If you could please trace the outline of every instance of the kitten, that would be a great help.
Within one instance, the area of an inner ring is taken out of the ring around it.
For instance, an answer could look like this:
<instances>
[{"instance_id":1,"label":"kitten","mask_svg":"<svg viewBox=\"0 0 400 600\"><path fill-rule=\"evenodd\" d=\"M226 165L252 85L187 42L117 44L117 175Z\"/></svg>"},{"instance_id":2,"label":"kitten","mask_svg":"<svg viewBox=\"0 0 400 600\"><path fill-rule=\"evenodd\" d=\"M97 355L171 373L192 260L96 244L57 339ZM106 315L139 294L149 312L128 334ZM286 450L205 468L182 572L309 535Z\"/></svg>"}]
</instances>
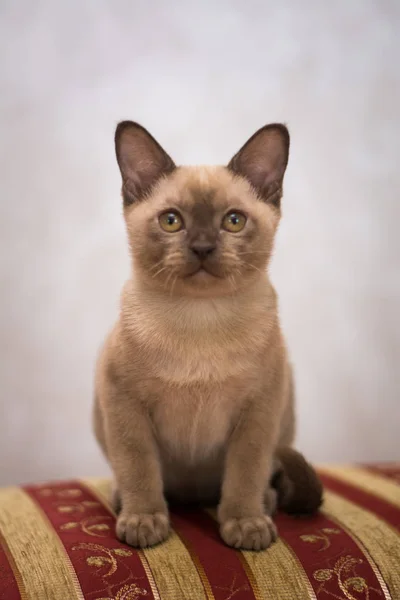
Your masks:
<instances>
[{"instance_id":1,"label":"kitten","mask_svg":"<svg viewBox=\"0 0 400 600\"><path fill-rule=\"evenodd\" d=\"M289 132L282 124L268 125L257 131L225 167L178 167L144 127L130 121L119 123L115 135L116 155L122 177L124 211L134 270L122 293L120 318L106 341L98 361L94 413L95 434L115 474L114 506L120 510L115 531L119 539L139 548L165 541L169 532L167 500L173 502L217 503L221 537L231 547L259 550L268 547L277 535L271 516L275 508L277 487L279 503L290 512L315 512L321 501L321 485L312 467L290 447L294 436L294 396L291 370L279 324L276 295L266 272L279 219L283 179L288 160Z\"/></svg>"}]
</instances>

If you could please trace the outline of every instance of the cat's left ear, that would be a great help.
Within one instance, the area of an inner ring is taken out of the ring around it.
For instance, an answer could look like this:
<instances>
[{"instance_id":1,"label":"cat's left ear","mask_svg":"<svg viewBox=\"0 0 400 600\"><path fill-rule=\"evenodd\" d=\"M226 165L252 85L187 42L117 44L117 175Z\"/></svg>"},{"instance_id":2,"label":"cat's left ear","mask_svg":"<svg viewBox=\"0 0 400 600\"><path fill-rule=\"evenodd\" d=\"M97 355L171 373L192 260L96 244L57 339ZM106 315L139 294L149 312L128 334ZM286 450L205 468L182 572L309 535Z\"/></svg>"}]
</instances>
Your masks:
<instances>
[{"instance_id":1,"label":"cat's left ear","mask_svg":"<svg viewBox=\"0 0 400 600\"><path fill-rule=\"evenodd\" d=\"M170 157L148 131L137 123L130 121L123 121L118 124L115 134L115 143L116 155L123 182L122 190L125 205L129 205L143 199L160 178L170 173L175 169L175 165Z\"/></svg>"},{"instance_id":2,"label":"cat's left ear","mask_svg":"<svg viewBox=\"0 0 400 600\"><path fill-rule=\"evenodd\" d=\"M282 190L283 179L288 162L290 139L287 127L282 124L269 124L258 130L233 157L228 165L228 169L246 178L256 190L262 199L267 202L279 207Z\"/></svg>"}]
</instances>

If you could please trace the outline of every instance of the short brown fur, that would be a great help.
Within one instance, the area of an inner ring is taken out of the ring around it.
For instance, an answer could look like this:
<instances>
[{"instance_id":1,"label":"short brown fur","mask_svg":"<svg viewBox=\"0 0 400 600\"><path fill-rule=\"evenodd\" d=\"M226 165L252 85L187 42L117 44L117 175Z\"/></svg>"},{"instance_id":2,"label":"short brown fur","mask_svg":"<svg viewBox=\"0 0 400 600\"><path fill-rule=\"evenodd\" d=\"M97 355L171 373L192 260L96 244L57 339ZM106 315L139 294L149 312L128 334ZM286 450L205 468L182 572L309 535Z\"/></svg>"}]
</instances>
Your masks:
<instances>
[{"instance_id":1,"label":"short brown fur","mask_svg":"<svg viewBox=\"0 0 400 600\"><path fill-rule=\"evenodd\" d=\"M134 270L122 293L120 318L103 346L97 367L94 421L97 438L115 474L115 507L121 509L117 523L117 536L131 545L145 547L165 540L169 531L167 502L219 503L218 514L222 538L231 546L258 550L267 547L277 536L271 516L277 499L269 481L278 489L278 503L297 512L317 510L321 500L320 486L312 467L290 449L294 435L294 399L291 370L278 319L276 295L266 272L280 215L279 201L289 148L289 136L284 125L270 125L258 131L226 167L178 167L146 131L135 123L123 122L116 130L116 151L123 180L124 210ZM159 215L168 210L181 217L184 226L179 232L167 233L160 228ZM238 233L227 232L221 225L224 216L233 212L247 216L246 226ZM296 504L296 481L302 480L300 501Z\"/></svg>"}]
</instances>

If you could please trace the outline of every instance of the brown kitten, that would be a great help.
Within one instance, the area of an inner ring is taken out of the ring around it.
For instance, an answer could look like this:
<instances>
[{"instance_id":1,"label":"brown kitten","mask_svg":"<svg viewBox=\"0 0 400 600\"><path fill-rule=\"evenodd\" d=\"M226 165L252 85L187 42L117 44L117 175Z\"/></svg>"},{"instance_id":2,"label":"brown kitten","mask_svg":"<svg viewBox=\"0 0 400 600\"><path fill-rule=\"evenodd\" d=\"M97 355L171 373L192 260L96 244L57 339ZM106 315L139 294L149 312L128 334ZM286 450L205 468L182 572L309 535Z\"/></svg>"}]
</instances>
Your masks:
<instances>
[{"instance_id":1,"label":"brown kitten","mask_svg":"<svg viewBox=\"0 0 400 600\"><path fill-rule=\"evenodd\" d=\"M314 470L302 459L290 470L291 458L299 456L290 450L294 434L292 375L278 319L276 296L266 272L279 220L283 178L288 159L289 135L284 125L274 124L261 128L233 158L227 167L178 167L146 130L133 122L119 123L115 137L117 159L122 174L124 211L133 263L132 276L123 290L120 318L107 339L97 365L94 422L97 437L116 475L115 506L121 509L117 522L117 537L134 546L145 547L165 540L169 531L167 500L179 502L219 503L218 514L222 539L230 546L257 550L268 547L277 535L271 516L276 498L269 481L277 488L281 504L296 511L316 511L321 501L321 491ZM296 507L296 480L307 483Z\"/></svg>"}]
</instances>

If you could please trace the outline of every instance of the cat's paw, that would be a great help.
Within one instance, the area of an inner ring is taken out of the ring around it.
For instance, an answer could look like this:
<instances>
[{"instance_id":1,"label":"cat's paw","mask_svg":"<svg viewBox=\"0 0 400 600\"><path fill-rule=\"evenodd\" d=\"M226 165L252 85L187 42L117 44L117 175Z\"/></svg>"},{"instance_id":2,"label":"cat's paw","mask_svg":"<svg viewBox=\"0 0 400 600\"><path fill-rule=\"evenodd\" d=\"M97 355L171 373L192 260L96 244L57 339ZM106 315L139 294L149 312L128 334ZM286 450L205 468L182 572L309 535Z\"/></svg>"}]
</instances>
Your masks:
<instances>
[{"instance_id":1,"label":"cat's paw","mask_svg":"<svg viewBox=\"0 0 400 600\"><path fill-rule=\"evenodd\" d=\"M158 544L167 539L170 529L168 515L164 513L159 512L152 514L133 514L122 512L117 520L116 529L116 533L119 540L137 548L144 548Z\"/></svg>"},{"instance_id":2,"label":"cat's paw","mask_svg":"<svg viewBox=\"0 0 400 600\"><path fill-rule=\"evenodd\" d=\"M225 543L233 548L249 550L262 550L268 548L277 538L277 529L271 518L266 515L261 516L242 518L231 518L222 523L220 530L221 536Z\"/></svg>"}]
</instances>

